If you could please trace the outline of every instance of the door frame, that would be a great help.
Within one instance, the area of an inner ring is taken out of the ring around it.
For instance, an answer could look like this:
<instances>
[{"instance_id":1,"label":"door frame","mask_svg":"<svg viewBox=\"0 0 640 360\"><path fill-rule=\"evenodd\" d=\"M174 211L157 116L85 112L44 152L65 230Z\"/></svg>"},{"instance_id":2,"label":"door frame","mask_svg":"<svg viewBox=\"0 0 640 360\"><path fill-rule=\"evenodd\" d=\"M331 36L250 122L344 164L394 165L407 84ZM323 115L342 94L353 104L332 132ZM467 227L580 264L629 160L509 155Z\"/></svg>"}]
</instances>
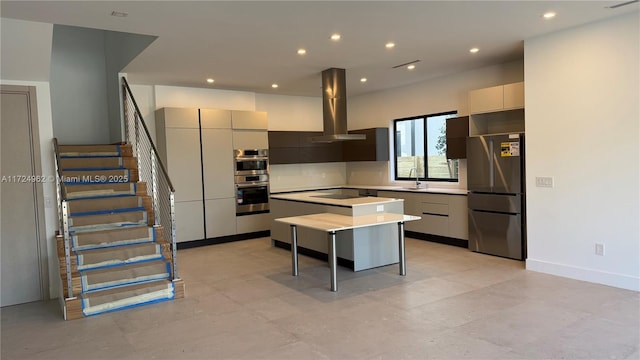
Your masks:
<instances>
[{"instance_id":1,"label":"door frame","mask_svg":"<svg viewBox=\"0 0 640 360\"><path fill-rule=\"evenodd\" d=\"M50 300L50 291L48 251L48 245L46 235L44 200L43 182L34 182L33 187L35 194L34 201L36 228L36 238L38 263L40 278L40 300ZM38 116L36 92L36 86L7 85L0 84L0 93L5 94L22 94L28 97L29 127L30 137L29 141L31 150L31 168L34 176L39 179L42 179L42 170Z\"/></svg>"}]
</instances>

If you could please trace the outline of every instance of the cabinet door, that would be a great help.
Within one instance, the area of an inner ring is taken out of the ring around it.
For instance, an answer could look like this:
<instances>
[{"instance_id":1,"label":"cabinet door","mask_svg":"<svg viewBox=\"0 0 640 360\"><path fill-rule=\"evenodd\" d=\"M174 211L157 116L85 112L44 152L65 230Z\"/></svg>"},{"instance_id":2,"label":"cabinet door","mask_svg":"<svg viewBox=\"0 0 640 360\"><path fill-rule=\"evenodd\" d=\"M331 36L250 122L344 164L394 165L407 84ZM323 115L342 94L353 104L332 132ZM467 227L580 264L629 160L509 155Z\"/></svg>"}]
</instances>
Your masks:
<instances>
[{"instance_id":1,"label":"cabinet door","mask_svg":"<svg viewBox=\"0 0 640 360\"><path fill-rule=\"evenodd\" d=\"M503 101L503 85L493 87L475 90L469 92L469 109L471 114L498 111L502 110L504 106Z\"/></svg>"},{"instance_id":2,"label":"cabinet door","mask_svg":"<svg viewBox=\"0 0 640 360\"><path fill-rule=\"evenodd\" d=\"M208 199L229 198L234 196L234 156L231 136L232 132L230 129L206 129L202 128L202 162L204 174L204 199Z\"/></svg>"},{"instance_id":3,"label":"cabinet door","mask_svg":"<svg viewBox=\"0 0 640 360\"><path fill-rule=\"evenodd\" d=\"M463 116L465 117L450 118L446 120L446 142L447 140L446 157L449 159L459 159L466 158L466 139L469 134L469 116Z\"/></svg>"},{"instance_id":4,"label":"cabinet door","mask_svg":"<svg viewBox=\"0 0 640 360\"><path fill-rule=\"evenodd\" d=\"M268 134L266 130L233 130L233 149L268 149L269 146L268 141Z\"/></svg>"},{"instance_id":5,"label":"cabinet door","mask_svg":"<svg viewBox=\"0 0 640 360\"><path fill-rule=\"evenodd\" d=\"M269 159L270 164L293 164L301 162L301 153L299 150L301 137L298 132L286 131L268 131Z\"/></svg>"},{"instance_id":6,"label":"cabinet door","mask_svg":"<svg viewBox=\"0 0 640 360\"><path fill-rule=\"evenodd\" d=\"M202 129L208 128L212 128L231 129L231 111L227 110L215 109L200 109L200 120Z\"/></svg>"},{"instance_id":7,"label":"cabinet door","mask_svg":"<svg viewBox=\"0 0 640 360\"><path fill-rule=\"evenodd\" d=\"M504 109L511 109L524 108L524 82L520 82L518 83L508 84L504 85Z\"/></svg>"},{"instance_id":8,"label":"cabinet door","mask_svg":"<svg viewBox=\"0 0 640 360\"><path fill-rule=\"evenodd\" d=\"M388 128L370 128L372 129L353 130L348 132L351 134L364 134L367 138L364 140L352 140L343 142L343 151L344 161L389 161L389 149Z\"/></svg>"},{"instance_id":9,"label":"cabinet door","mask_svg":"<svg viewBox=\"0 0 640 360\"><path fill-rule=\"evenodd\" d=\"M467 196L457 195L451 195L449 198L449 237L468 240L468 209Z\"/></svg>"},{"instance_id":10,"label":"cabinet door","mask_svg":"<svg viewBox=\"0 0 640 360\"><path fill-rule=\"evenodd\" d=\"M200 143L200 135L198 129L179 128L167 128L165 132L166 140L167 171L176 191L175 196L176 201L185 201L202 200L202 191Z\"/></svg>"},{"instance_id":11,"label":"cabinet door","mask_svg":"<svg viewBox=\"0 0 640 360\"><path fill-rule=\"evenodd\" d=\"M232 111L232 129L244 129L263 130L267 130L267 112L247 111Z\"/></svg>"},{"instance_id":12,"label":"cabinet door","mask_svg":"<svg viewBox=\"0 0 640 360\"><path fill-rule=\"evenodd\" d=\"M169 128L186 128L197 129L199 128L198 115L198 110L191 108L164 108L157 111L161 113L164 120L164 127Z\"/></svg>"},{"instance_id":13,"label":"cabinet door","mask_svg":"<svg viewBox=\"0 0 640 360\"><path fill-rule=\"evenodd\" d=\"M202 200L197 201L175 202L176 224L176 241L180 242L204 239L204 228L203 205Z\"/></svg>"},{"instance_id":14,"label":"cabinet door","mask_svg":"<svg viewBox=\"0 0 640 360\"><path fill-rule=\"evenodd\" d=\"M205 200L206 218L206 238L212 238L237 234L236 233L235 197L231 198L210 200Z\"/></svg>"},{"instance_id":15,"label":"cabinet door","mask_svg":"<svg viewBox=\"0 0 640 360\"><path fill-rule=\"evenodd\" d=\"M271 214L269 213L258 214L241 216L236 217L236 228L238 234L255 232L262 231L270 230Z\"/></svg>"}]
</instances>

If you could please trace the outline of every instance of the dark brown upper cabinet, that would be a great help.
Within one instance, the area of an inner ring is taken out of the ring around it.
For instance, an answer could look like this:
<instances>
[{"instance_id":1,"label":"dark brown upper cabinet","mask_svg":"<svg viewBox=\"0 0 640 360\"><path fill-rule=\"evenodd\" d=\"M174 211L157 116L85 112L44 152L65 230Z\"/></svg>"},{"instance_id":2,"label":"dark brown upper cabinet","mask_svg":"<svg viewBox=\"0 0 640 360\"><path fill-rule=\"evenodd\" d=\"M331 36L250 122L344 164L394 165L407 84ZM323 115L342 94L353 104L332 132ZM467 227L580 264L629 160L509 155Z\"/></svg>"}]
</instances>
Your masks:
<instances>
[{"instance_id":1,"label":"dark brown upper cabinet","mask_svg":"<svg viewBox=\"0 0 640 360\"><path fill-rule=\"evenodd\" d=\"M323 132L291 131L269 131L269 164L321 163L330 162L359 161L389 161L389 149L388 128L373 128L366 129L349 131L350 134L366 134L366 140L352 140L330 143L315 143L311 141L312 137L321 136Z\"/></svg>"},{"instance_id":2,"label":"dark brown upper cabinet","mask_svg":"<svg viewBox=\"0 0 640 360\"><path fill-rule=\"evenodd\" d=\"M315 143L311 141L312 137L322 136L323 132L293 131L268 131L269 145L269 160L270 164L285 164L308 163L342 162L342 147L341 143Z\"/></svg>"},{"instance_id":3,"label":"dark brown upper cabinet","mask_svg":"<svg viewBox=\"0 0 640 360\"><path fill-rule=\"evenodd\" d=\"M362 134L366 135L366 140L353 140L343 142L343 155L344 161L389 161L389 135L388 128L371 128L369 129L365 129L348 131L349 134Z\"/></svg>"},{"instance_id":4,"label":"dark brown upper cabinet","mask_svg":"<svg viewBox=\"0 0 640 360\"><path fill-rule=\"evenodd\" d=\"M446 120L446 140L447 144L446 157L449 159L461 159L466 158L466 140L469 135L469 116L464 116L462 117L450 118Z\"/></svg>"}]
</instances>

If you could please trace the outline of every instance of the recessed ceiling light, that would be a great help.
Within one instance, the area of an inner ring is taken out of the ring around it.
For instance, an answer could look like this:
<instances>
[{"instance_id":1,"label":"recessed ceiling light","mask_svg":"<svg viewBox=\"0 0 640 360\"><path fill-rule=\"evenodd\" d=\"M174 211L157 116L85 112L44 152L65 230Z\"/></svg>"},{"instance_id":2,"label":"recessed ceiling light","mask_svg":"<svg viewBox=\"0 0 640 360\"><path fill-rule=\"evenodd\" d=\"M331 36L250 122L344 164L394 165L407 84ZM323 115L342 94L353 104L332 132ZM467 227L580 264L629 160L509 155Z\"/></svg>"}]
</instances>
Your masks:
<instances>
[{"instance_id":1,"label":"recessed ceiling light","mask_svg":"<svg viewBox=\"0 0 640 360\"><path fill-rule=\"evenodd\" d=\"M279 87L278 84L275 83L271 85L272 89L273 87L274 89Z\"/></svg>"},{"instance_id":2,"label":"recessed ceiling light","mask_svg":"<svg viewBox=\"0 0 640 360\"><path fill-rule=\"evenodd\" d=\"M471 53L475 53L479 52L479 48L475 47L473 48L472 48L468 51Z\"/></svg>"},{"instance_id":3,"label":"recessed ceiling light","mask_svg":"<svg viewBox=\"0 0 640 360\"><path fill-rule=\"evenodd\" d=\"M367 78L364 77L360 79L360 82L364 83L367 82Z\"/></svg>"},{"instance_id":4,"label":"recessed ceiling light","mask_svg":"<svg viewBox=\"0 0 640 360\"><path fill-rule=\"evenodd\" d=\"M391 42L389 42L385 44L385 47L389 49L393 48L395 47L395 43Z\"/></svg>"},{"instance_id":5,"label":"recessed ceiling light","mask_svg":"<svg viewBox=\"0 0 640 360\"><path fill-rule=\"evenodd\" d=\"M208 78L206 79L207 83L214 83L214 79L212 78Z\"/></svg>"},{"instance_id":6,"label":"recessed ceiling light","mask_svg":"<svg viewBox=\"0 0 640 360\"><path fill-rule=\"evenodd\" d=\"M297 50L297 54L302 55L306 54L306 49L302 48L301 48Z\"/></svg>"},{"instance_id":7,"label":"recessed ceiling light","mask_svg":"<svg viewBox=\"0 0 640 360\"><path fill-rule=\"evenodd\" d=\"M337 33L333 33L335 34L332 34L330 38L332 39L330 40L337 41L341 39L341 35Z\"/></svg>"},{"instance_id":8,"label":"recessed ceiling light","mask_svg":"<svg viewBox=\"0 0 640 360\"><path fill-rule=\"evenodd\" d=\"M128 16L128 13L116 11L112 11L111 16L118 17L124 17Z\"/></svg>"},{"instance_id":9,"label":"recessed ceiling light","mask_svg":"<svg viewBox=\"0 0 640 360\"><path fill-rule=\"evenodd\" d=\"M416 66L413 64L411 64L407 66L408 71L409 70L411 70L415 69Z\"/></svg>"},{"instance_id":10,"label":"recessed ceiling light","mask_svg":"<svg viewBox=\"0 0 640 360\"><path fill-rule=\"evenodd\" d=\"M556 13L552 11L550 11L543 14L543 16L544 19L551 19L555 17L556 15Z\"/></svg>"}]
</instances>

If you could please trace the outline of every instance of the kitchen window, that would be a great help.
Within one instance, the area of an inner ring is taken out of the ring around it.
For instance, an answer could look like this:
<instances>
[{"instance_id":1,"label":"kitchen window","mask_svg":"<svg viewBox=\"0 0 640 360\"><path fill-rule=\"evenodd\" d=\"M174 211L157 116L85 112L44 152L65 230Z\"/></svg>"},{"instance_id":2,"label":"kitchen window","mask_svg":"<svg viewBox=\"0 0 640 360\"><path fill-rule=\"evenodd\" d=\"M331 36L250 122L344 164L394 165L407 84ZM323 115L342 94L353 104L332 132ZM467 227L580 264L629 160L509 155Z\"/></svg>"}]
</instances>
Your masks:
<instances>
[{"instance_id":1,"label":"kitchen window","mask_svg":"<svg viewBox=\"0 0 640 360\"><path fill-rule=\"evenodd\" d=\"M458 181L458 160L446 158L446 119L458 116L456 111L447 112L393 120L395 139L394 143L395 163L395 180L414 180L418 177L422 181Z\"/></svg>"}]
</instances>

